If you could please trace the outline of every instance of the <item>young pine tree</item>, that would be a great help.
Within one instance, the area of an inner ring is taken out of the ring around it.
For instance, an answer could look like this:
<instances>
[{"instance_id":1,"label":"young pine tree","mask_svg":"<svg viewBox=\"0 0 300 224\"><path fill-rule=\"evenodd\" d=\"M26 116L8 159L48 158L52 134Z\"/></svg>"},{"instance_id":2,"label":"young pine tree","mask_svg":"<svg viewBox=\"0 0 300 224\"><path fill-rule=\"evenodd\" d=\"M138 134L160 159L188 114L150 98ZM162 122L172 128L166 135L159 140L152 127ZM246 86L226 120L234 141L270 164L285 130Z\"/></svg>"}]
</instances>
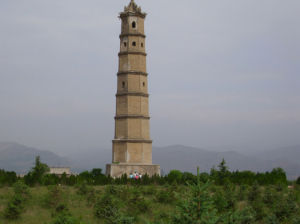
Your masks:
<instances>
[{"instance_id":1,"label":"young pine tree","mask_svg":"<svg viewBox=\"0 0 300 224\"><path fill-rule=\"evenodd\" d=\"M214 202L212 197L208 190L210 183L208 182L204 184L200 184L199 172L197 176L198 178L196 184L192 184L188 185L190 192L184 196L187 197L180 201L177 207L177 211L175 215L173 215L171 223L178 224L178 223L183 224L216 224L220 218L217 215L217 211L214 206Z\"/></svg>"}]
</instances>

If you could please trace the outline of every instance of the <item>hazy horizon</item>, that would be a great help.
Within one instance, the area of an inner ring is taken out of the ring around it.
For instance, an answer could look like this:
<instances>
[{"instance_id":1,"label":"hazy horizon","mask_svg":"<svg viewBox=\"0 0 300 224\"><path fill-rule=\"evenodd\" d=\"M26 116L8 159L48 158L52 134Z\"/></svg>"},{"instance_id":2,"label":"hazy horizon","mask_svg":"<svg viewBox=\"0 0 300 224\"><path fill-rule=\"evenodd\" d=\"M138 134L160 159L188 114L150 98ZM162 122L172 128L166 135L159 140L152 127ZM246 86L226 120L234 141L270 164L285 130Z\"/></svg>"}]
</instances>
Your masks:
<instances>
[{"instance_id":1,"label":"hazy horizon","mask_svg":"<svg viewBox=\"0 0 300 224\"><path fill-rule=\"evenodd\" d=\"M146 33L147 67L149 77L151 137L155 146L163 146L179 144L207 149L232 149L238 151L269 149L293 145L300 145L300 36L299 1L293 0L284 1L276 0L217 1L157 1L135 0L147 14L145 29ZM0 2L0 141L9 141L64 154L81 149L110 149L114 131L115 99L118 62L120 24L118 14L129 1L63 0L44 1L28 0L23 2L5 1Z\"/></svg>"}]
</instances>

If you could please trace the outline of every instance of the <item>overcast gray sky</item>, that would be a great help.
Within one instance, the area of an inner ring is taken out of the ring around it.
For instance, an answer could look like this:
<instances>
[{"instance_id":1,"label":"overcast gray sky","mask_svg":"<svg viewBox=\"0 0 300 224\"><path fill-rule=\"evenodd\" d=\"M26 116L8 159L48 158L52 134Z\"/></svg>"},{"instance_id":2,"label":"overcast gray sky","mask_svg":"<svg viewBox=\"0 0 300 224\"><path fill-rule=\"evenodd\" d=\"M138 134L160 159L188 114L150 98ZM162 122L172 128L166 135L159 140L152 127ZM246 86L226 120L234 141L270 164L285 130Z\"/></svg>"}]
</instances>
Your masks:
<instances>
[{"instance_id":1,"label":"overcast gray sky","mask_svg":"<svg viewBox=\"0 0 300 224\"><path fill-rule=\"evenodd\" d=\"M208 148L219 147L241 149L258 149L300 144L300 0L218 0L214 1L192 0L187 1L177 0L135 0L148 14L146 21L146 26L150 98L151 134L156 146L179 144ZM100 0L0 0L0 141L13 141L31 146L63 153L78 149L101 148L110 148L113 136L117 71L120 24L118 14L129 1L119 0L108 1Z\"/></svg>"}]
</instances>

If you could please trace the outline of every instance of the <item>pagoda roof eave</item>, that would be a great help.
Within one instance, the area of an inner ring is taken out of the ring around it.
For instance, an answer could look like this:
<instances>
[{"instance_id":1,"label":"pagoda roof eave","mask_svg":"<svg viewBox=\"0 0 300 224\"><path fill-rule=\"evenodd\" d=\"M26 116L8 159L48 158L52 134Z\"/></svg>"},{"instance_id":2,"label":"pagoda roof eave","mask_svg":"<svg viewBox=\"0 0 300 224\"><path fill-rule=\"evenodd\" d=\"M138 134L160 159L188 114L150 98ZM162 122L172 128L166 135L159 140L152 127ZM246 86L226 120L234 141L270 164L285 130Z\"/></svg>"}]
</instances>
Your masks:
<instances>
[{"instance_id":1,"label":"pagoda roof eave","mask_svg":"<svg viewBox=\"0 0 300 224\"><path fill-rule=\"evenodd\" d=\"M136 12L122 12L120 13L119 14L119 18L122 18L130 16L135 16L143 18L144 18L148 15L146 13Z\"/></svg>"}]
</instances>

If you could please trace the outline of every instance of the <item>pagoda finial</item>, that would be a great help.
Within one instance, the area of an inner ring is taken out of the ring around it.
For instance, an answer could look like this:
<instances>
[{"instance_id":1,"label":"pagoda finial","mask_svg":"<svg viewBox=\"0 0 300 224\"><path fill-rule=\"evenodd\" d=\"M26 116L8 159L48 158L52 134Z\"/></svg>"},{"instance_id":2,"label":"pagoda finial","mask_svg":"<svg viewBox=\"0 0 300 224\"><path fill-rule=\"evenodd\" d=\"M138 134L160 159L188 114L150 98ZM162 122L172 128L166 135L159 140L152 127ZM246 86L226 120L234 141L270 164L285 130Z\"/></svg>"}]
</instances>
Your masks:
<instances>
[{"instance_id":1,"label":"pagoda finial","mask_svg":"<svg viewBox=\"0 0 300 224\"><path fill-rule=\"evenodd\" d=\"M141 12L141 8L137 6L137 5L134 0L131 0L128 6L126 7L125 5L125 10L123 11L128 12Z\"/></svg>"},{"instance_id":2,"label":"pagoda finial","mask_svg":"<svg viewBox=\"0 0 300 224\"><path fill-rule=\"evenodd\" d=\"M141 7L140 7L136 4L134 0L130 0L130 1L129 5L124 7L124 12L120 13L122 17L122 14L133 13L143 17L147 16L146 15L146 13L143 13L141 9Z\"/></svg>"}]
</instances>

